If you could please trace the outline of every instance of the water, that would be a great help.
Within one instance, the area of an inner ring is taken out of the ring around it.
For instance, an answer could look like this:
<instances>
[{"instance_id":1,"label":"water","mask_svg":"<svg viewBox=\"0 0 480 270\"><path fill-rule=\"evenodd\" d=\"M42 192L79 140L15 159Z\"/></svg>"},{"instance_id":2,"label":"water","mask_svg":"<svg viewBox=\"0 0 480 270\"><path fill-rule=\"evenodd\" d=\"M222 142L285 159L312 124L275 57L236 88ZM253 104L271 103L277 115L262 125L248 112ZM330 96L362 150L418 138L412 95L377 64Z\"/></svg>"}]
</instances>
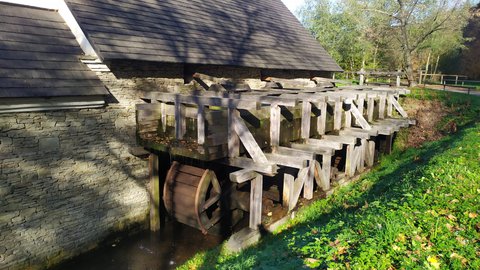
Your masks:
<instances>
[{"instance_id":1,"label":"water","mask_svg":"<svg viewBox=\"0 0 480 270\"><path fill-rule=\"evenodd\" d=\"M130 270L165 269L173 269L183 263L198 252L212 248L220 244L225 238L218 236L208 235L204 235L196 229L172 221L167 223L159 233L143 232L138 234L124 239L115 241L115 243L95 250L75 258L74 259L52 269L53 270L113 270L126 269Z\"/></svg>"}]
</instances>

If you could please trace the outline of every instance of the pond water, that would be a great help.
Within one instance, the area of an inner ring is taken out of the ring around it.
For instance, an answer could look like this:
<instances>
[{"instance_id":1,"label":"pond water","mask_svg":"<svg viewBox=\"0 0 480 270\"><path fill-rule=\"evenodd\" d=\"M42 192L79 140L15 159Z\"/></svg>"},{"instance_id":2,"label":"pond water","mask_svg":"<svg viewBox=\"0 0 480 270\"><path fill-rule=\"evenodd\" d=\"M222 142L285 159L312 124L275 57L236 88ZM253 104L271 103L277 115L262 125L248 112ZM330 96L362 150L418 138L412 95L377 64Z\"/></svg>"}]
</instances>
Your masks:
<instances>
[{"instance_id":1,"label":"pond water","mask_svg":"<svg viewBox=\"0 0 480 270\"><path fill-rule=\"evenodd\" d=\"M182 264L191 257L198 252L212 248L220 244L225 238L220 236L204 235L198 230L176 222L172 221L166 223L160 232L154 233L148 232L142 232L138 234L114 241L114 244L102 247L80 256L53 268L50 270L97 270L95 269L109 270L130 269L128 270L167 269L173 269Z\"/></svg>"}]
</instances>

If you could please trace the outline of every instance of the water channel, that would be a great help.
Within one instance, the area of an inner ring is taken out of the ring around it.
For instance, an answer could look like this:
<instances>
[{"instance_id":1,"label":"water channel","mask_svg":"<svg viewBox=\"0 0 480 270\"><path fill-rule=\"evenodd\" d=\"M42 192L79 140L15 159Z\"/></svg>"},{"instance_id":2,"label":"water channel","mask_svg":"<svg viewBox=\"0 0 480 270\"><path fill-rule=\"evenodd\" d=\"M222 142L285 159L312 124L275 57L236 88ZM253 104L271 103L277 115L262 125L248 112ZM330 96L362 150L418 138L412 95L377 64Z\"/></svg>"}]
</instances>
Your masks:
<instances>
[{"instance_id":1,"label":"water channel","mask_svg":"<svg viewBox=\"0 0 480 270\"><path fill-rule=\"evenodd\" d=\"M168 221L160 232L152 233L148 231L139 233L132 236L119 238L111 243L75 258L51 269L52 270L117 270L121 269L136 270L151 270L174 269L183 263L198 252L212 248L220 244L225 238L220 236L208 235L204 235L198 230L182 224L172 221Z\"/></svg>"}]
</instances>

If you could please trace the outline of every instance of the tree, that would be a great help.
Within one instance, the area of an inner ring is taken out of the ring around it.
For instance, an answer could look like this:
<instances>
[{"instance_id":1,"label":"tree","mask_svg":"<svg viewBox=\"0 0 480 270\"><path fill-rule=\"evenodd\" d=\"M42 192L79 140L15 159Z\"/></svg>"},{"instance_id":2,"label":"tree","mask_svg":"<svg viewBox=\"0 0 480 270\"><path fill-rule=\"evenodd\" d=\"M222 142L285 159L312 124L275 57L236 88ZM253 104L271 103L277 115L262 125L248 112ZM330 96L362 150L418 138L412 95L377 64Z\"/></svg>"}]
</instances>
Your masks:
<instances>
[{"instance_id":1,"label":"tree","mask_svg":"<svg viewBox=\"0 0 480 270\"><path fill-rule=\"evenodd\" d=\"M480 79L480 19L480 3L474 8L472 8L471 13L471 17L464 31L464 36L467 40L464 48L461 53L461 60L460 60L462 67L461 72L473 79Z\"/></svg>"},{"instance_id":2,"label":"tree","mask_svg":"<svg viewBox=\"0 0 480 270\"><path fill-rule=\"evenodd\" d=\"M364 11L373 12L385 16L390 19L389 24L390 24L391 32L399 43L402 54L405 71L410 85L415 85L413 66L413 57L420 49L431 48L434 43L436 34L441 32L446 33L459 33L465 24L467 17L468 2L463 0L383 0L379 1L362 1ZM458 43L453 43L452 46L458 46ZM436 39L440 41L443 39Z\"/></svg>"},{"instance_id":3,"label":"tree","mask_svg":"<svg viewBox=\"0 0 480 270\"><path fill-rule=\"evenodd\" d=\"M300 13L303 22L340 64L344 69L350 59L355 59L356 65L351 65L352 69L358 67L360 61L376 68L379 60L383 60L382 67L390 69L404 68L410 85L415 84L414 75L414 67L422 64L421 53L427 50L427 54L439 56L452 48L458 48L463 42L461 32L466 22L469 4L468 0L331 0L309 0Z\"/></svg>"}]
</instances>

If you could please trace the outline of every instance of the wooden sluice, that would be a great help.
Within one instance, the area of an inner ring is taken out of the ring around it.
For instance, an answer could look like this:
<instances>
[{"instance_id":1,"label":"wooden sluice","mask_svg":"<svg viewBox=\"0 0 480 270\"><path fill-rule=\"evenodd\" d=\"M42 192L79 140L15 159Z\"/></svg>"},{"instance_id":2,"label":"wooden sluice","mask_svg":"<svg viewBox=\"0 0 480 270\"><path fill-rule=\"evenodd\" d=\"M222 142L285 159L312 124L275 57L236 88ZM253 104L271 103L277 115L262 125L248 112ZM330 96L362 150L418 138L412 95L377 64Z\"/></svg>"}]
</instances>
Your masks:
<instances>
[{"instance_id":1,"label":"wooden sluice","mask_svg":"<svg viewBox=\"0 0 480 270\"><path fill-rule=\"evenodd\" d=\"M143 98L147 103L137 105L137 137L140 145L152 151L168 152L174 159L181 157L198 162L200 168L185 165L181 171L175 162L167 177L163 196L167 210L178 220L206 232L215 226L225 214L217 213L223 199L234 203L229 203L228 211L241 209L250 212L249 226L255 230L262 222L262 199L264 179L281 178L281 201L284 207L291 211L296 205L301 195L306 199L313 199L315 186L324 191L330 191L333 182L343 178L349 178L374 165L379 149L390 152L393 136L402 128L414 124L398 102L400 96L408 93L407 89L358 86L338 87L311 87L280 89L281 83L269 84L275 88L237 91L227 91L219 85L212 86L216 91L202 91L187 94L156 92L147 93ZM250 182L250 194L237 195L236 188ZM217 179L215 167L227 172L228 179ZM176 215L176 209L187 209ZM219 193L225 186L229 192Z\"/></svg>"}]
</instances>

